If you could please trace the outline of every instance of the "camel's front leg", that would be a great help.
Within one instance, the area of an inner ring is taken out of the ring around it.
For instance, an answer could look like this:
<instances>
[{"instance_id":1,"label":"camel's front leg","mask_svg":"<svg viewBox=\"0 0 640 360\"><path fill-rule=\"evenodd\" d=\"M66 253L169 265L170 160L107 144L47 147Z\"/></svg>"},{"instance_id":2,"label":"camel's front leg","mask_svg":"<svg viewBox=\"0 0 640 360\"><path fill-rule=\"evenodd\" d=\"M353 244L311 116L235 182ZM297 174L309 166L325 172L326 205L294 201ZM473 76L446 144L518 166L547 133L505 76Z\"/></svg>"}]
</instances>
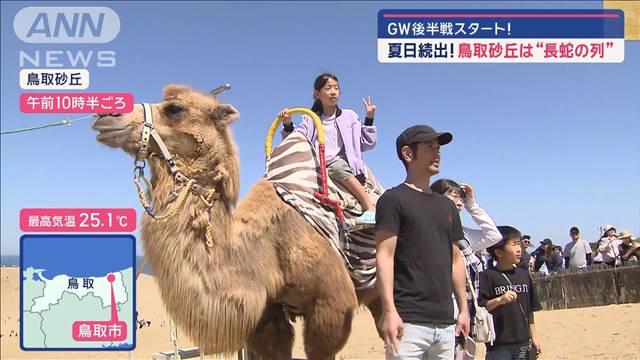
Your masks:
<instances>
[{"instance_id":1,"label":"camel's front leg","mask_svg":"<svg viewBox=\"0 0 640 360\"><path fill-rule=\"evenodd\" d=\"M258 324L254 333L249 337L248 342L249 350L256 354L260 360L290 360L292 355L292 350L294 338L294 328L290 323L281 304L269 304L266 308Z\"/></svg>"}]
</instances>

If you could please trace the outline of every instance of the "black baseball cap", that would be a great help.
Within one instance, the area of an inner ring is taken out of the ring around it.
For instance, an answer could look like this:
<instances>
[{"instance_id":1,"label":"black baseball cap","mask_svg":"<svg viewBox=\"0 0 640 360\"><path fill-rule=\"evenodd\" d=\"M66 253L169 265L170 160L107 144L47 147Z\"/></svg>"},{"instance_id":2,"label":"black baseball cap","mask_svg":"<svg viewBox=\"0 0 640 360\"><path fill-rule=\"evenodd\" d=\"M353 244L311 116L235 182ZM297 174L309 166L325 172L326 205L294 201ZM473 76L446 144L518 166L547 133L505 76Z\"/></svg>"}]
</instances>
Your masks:
<instances>
[{"instance_id":1,"label":"black baseball cap","mask_svg":"<svg viewBox=\"0 0 640 360\"><path fill-rule=\"evenodd\" d=\"M440 133L435 131L431 126L425 125L415 125L404 130L396 139L396 144L397 154L400 160L403 160L401 150L403 146L409 146L416 143L426 142L436 138L438 139L440 145L445 145L452 141L453 137L451 133L447 132Z\"/></svg>"}]
</instances>

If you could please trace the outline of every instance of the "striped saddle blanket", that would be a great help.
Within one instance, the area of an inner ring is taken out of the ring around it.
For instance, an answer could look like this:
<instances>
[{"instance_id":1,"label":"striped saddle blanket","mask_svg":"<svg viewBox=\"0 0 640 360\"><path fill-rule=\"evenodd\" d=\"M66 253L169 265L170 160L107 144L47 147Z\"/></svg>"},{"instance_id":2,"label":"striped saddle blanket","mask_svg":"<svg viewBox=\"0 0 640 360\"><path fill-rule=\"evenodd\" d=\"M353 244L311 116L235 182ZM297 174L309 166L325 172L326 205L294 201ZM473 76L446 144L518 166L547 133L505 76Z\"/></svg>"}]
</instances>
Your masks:
<instances>
[{"instance_id":1,"label":"striped saddle blanket","mask_svg":"<svg viewBox=\"0 0 640 360\"><path fill-rule=\"evenodd\" d=\"M371 228L348 232L342 230L334 207L323 205L314 197L314 192L321 191L321 180L320 165L315 149L303 134L294 131L275 149L267 160L265 178L274 185L275 189L282 199L299 211L312 226L327 240L331 246L343 259L356 288L361 289L375 287L376 274L375 244L375 230ZM331 198L339 198L343 203L343 212L349 223L362 214L363 210L359 202L353 195L340 185L328 178L328 193ZM363 187L375 205L384 190L367 167L365 174L366 181Z\"/></svg>"}]
</instances>

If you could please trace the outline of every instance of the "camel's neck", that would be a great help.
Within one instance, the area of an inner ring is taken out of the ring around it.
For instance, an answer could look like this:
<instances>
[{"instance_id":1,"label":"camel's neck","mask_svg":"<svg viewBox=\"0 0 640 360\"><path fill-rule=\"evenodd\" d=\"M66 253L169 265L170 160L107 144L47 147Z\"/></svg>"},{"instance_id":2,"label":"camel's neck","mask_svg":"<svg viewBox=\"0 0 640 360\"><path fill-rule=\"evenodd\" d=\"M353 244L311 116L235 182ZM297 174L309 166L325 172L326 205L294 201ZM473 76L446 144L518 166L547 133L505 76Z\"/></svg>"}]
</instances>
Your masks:
<instances>
[{"instance_id":1,"label":"camel's neck","mask_svg":"<svg viewBox=\"0 0 640 360\"><path fill-rule=\"evenodd\" d=\"M169 172L161 168L162 164L156 163L151 166L157 170L153 177L154 189L152 195L156 217L173 212L172 207L179 206L174 214L163 220L154 221L145 215L141 231L145 254L151 266L161 291L162 297L171 317L187 331L192 339L213 350L230 350L240 345L249 330L255 325L265 303L266 291L255 276L256 271L248 244L240 241L233 234L232 206L228 202L232 196L222 193L221 198L214 201L212 206L208 206L199 196L189 193L181 204L182 198L169 203L168 199L175 183ZM213 246L209 248L205 243L207 229L212 236ZM221 188L218 184L199 182L203 186Z\"/></svg>"},{"instance_id":2,"label":"camel's neck","mask_svg":"<svg viewBox=\"0 0 640 360\"><path fill-rule=\"evenodd\" d=\"M203 252L207 231L213 236L217 246L221 246L231 241L232 221L231 207L222 196L216 199L211 199L211 206L198 195L186 190L186 186L177 186L176 182L164 165L159 159L150 159L153 174L152 175L153 190L151 196L154 214L161 220L154 221L148 217L144 218L142 228L146 254L155 259L162 259L162 264L170 264L176 261L189 262L195 252ZM200 185L210 189L215 189L217 184L198 181ZM161 276L164 266L154 270L157 276ZM168 276L176 273L169 271Z\"/></svg>"}]
</instances>

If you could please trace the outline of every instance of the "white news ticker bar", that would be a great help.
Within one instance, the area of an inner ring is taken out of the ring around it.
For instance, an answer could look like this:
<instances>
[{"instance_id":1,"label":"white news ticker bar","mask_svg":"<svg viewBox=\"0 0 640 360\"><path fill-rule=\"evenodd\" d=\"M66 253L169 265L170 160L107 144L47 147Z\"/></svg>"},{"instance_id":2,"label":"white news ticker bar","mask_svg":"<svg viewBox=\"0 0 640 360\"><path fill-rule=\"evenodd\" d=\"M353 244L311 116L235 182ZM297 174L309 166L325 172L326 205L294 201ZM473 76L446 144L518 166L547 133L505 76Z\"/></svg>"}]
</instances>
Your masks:
<instances>
[{"instance_id":1,"label":"white news ticker bar","mask_svg":"<svg viewBox=\"0 0 640 360\"><path fill-rule=\"evenodd\" d=\"M59 69L48 68L44 69L24 69L20 70L19 79L20 87L25 90L83 90L88 88L90 83L89 71L85 69ZM52 74L52 78L53 84L42 83L43 78L42 73ZM78 74L73 76L80 79L77 82L81 85L70 85L72 74ZM36 74L34 75L31 84L29 82L29 74ZM59 84L64 76L66 76L66 82L63 84ZM34 85L33 80L37 80L38 84ZM57 84L56 77L59 77Z\"/></svg>"},{"instance_id":2,"label":"white news ticker bar","mask_svg":"<svg viewBox=\"0 0 640 360\"><path fill-rule=\"evenodd\" d=\"M378 39L378 61L382 63L620 63L624 61L624 39L599 38L595 39L507 39L439 38L415 38L413 39ZM417 56L419 44L430 44L435 48L435 44L446 44L448 52L453 43L454 57L438 58L421 58ZM492 43L502 45L502 55L497 58L478 58L473 56L474 44L483 44L488 45ZM390 46L392 44L401 44L402 53L404 56L404 43L416 43L416 58L389 58ZM520 53L520 45L532 44L532 57L527 58L504 58L506 44L514 44L517 49L516 54ZM569 43L573 45L574 56L570 58L560 58L560 48L561 43ZM556 43L558 57L544 58L545 46L549 43ZM591 58L591 47L593 43L597 44L604 43L604 54L602 58L597 55ZM472 57L468 58L459 57L460 43L470 44ZM588 55L584 57L575 57L575 49L581 45L587 45ZM536 46L540 43L544 45L540 48ZM611 47L607 47L607 43L612 43Z\"/></svg>"}]
</instances>

